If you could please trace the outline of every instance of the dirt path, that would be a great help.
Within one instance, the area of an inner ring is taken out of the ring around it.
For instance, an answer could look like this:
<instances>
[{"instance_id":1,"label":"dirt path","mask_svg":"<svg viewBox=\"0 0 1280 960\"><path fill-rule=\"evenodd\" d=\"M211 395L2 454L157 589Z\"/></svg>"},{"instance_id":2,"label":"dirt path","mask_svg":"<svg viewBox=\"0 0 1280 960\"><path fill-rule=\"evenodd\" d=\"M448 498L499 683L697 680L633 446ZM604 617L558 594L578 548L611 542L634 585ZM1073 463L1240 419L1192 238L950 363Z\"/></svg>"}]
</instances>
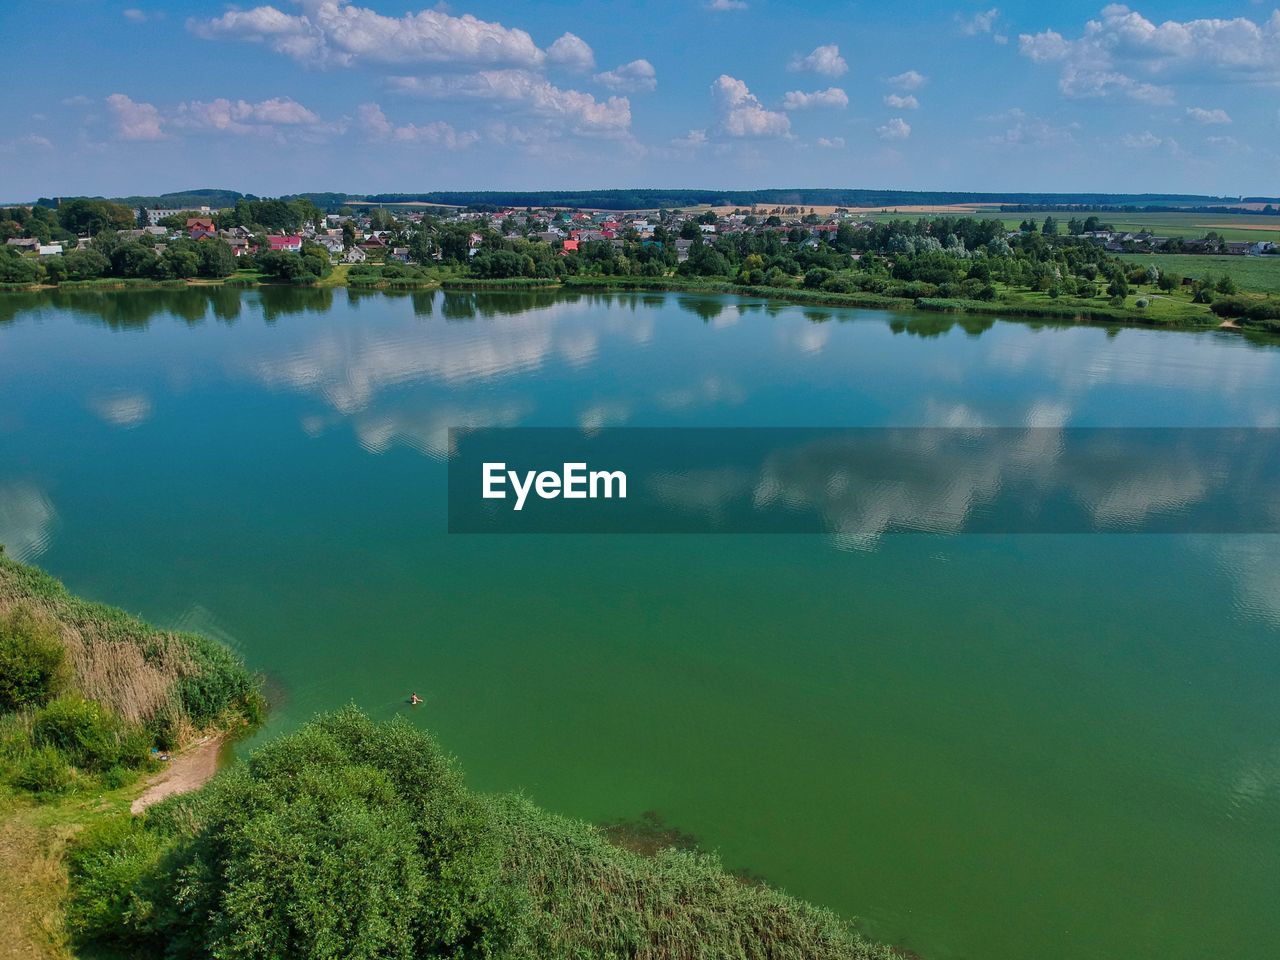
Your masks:
<instances>
[{"instance_id":1,"label":"dirt path","mask_svg":"<svg viewBox=\"0 0 1280 960\"><path fill-rule=\"evenodd\" d=\"M172 758L161 771L151 778L144 791L131 805L131 812L136 814L170 796L194 791L209 781L217 771L219 754L226 739L221 736L211 735L203 738Z\"/></svg>"}]
</instances>

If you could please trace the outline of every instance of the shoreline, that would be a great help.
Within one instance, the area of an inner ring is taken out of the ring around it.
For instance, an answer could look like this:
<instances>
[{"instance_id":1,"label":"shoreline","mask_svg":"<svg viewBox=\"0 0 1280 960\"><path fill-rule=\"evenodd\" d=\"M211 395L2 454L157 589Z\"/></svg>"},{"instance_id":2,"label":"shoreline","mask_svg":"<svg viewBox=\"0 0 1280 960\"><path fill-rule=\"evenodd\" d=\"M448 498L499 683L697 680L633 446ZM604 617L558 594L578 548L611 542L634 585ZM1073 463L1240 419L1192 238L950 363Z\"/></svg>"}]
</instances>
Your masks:
<instances>
[{"instance_id":1,"label":"shoreline","mask_svg":"<svg viewBox=\"0 0 1280 960\"><path fill-rule=\"evenodd\" d=\"M0 285L0 293L77 293L204 289L341 289L386 292L570 292L593 293L661 292L730 295L821 307L933 312L1030 322L1041 321L1116 327L1126 326L1187 332L1227 331L1268 333L1264 326L1222 324L1221 318L1206 310L1202 319L1156 317L1140 309L1105 305L1015 303L938 297L911 299L868 293L836 293L802 288L747 286L725 281L691 282L676 278L569 277L561 280L452 278L424 280L405 279L331 283L293 284L231 277L224 280L166 281L128 279L50 284Z\"/></svg>"}]
</instances>

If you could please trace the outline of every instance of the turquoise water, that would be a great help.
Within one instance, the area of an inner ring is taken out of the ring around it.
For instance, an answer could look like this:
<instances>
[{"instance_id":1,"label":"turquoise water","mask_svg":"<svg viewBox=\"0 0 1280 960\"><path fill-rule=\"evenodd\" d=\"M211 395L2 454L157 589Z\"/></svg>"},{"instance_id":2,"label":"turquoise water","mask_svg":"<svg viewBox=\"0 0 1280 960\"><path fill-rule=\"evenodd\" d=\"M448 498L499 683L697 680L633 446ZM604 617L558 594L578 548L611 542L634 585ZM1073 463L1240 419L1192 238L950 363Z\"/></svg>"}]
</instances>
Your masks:
<instances>
[{"instance_id":1,"label":"turquoise water","mask_svg":"<svg viewBox=\"0 0 1280 960\"><path fill-rule=\"evenodd\" d=\"M655 813L741 869L854 917L868 933L934 959L1275 957L1280 942L1280 537L1154 536L891 536L850 549L816 536L448 536L443 529L448 426L1280 426L1280 349L1228 335L1047 327L673 295L376 295L272 290L7 296L0 300L0 542L90 597L227 641L268 677L275 703L266 737L352 699L381 717L405 711L440 736L479 789L520 789L549 809L602 822ZM428 702L410 713L402 700L414 689Z\"/></svg>"}]
</instances>

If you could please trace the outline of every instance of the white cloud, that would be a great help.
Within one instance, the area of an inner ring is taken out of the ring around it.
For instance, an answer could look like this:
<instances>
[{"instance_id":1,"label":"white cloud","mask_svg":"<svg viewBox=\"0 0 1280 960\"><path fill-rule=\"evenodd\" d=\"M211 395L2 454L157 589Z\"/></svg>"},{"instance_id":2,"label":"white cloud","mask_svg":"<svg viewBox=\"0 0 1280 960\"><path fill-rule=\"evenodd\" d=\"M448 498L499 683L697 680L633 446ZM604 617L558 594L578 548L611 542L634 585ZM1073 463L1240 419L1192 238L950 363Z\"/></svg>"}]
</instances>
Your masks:
<instances>
[{"instance_id":1,"label":"white cloud","mask_svg":"<svg viewBox=\"0 0 1280 960\"><path fill-rule=\"evenodd\" d=\"M816 142L819 147L830 149L839 149L845 147L845 140L841 137L835 137L829 138L823 137L819 137Z\"/></svg>"},{"instance_id":2,"label":"white cloud","mask_svg":"<svg viewBox=\"0 0 1280 960\"><path fill-rule=\"evenodd\" d=\"M136 102L126 95L115 93L106 98L107 105L113 116L118 139L134 141L157 141L166 139L159 110L153 105L145 102Z\"/></svg>"},{"instance_id":3,"label":"white cloud","mask_svg":"<svg viewBox=\"0 0 1280 960\"><path fill-rule=\"evenodd\" d=\"M825 90L812 92L794 91L787 92L784 97L784 110L803 110L822 107L839 108L847 107L849 99L844 90L836 87L832 87Z\"/></svg>"},{"instance_id":4,"label":"white cloud","mask_svg":"<svg viewBox=\"0 0 1280 960\"><path fill-rule=\"evenodd\" d=\"M23 135L14 139L6 141L0 141L0 153L10 154L35 150L49 150L53 148L53 143L46 137L34 133Z\"/></svg>"},{"instance_id":5,"label":"white cloud","mask_svg":"<svg viewBox=\"0 0 1280 960\"><path fill-rule=\"evenodd\" d=\"M1019 36L1021 54L1034 62L1060 64L1059 89L1067 96L1106 96L1117 94L1150 103L1167 104L1175 100L1171 84L1186 78L1195 82L1280 83L1280 9L1260 24L1246 18L1154 22L1121 4L1111 4L1103 9L1099 19L1087 21L1079 38L1072 40L1053 30Z\"/></svg>"},{"instance_id":6,"label":"white cloud","mask_svg":"<svg viewBox=\"0 0 1280 960\"><path fill-rule=\"evenodd\" d=\"M1209 109L1197 107L1188 107L1186 111L1188 117L1196 123L1214 125L1228 124L1232 122L1230 116L1222 108Z\"/></svg>"},{"instance_id":7,"label":"white cloud","mask_svg":"<svg viewBox=\"0 0 1280 960\"><path fill-rule=\"evenodd\" d=\"M877 132L882 140L903 140L909 137L911 133L911 125L901 118L892 118L884 125L877 128Z\"/></svg>"},{"instance_id":8,"label":"white cloud","mask_svg":"<svg viewBox=\"0 0 1280 960\"><path fill-rule=\"evenodd\" d=\"M827 76L835 77L846 73L848 69L847 61L839 54L838 45L830 44L817 47L807 56L794 58L789 65L788 69L795 71L811 71Z\"/></svg>"},{"instance_id":9,"label":"white cloud","mask_svg":"<svg viewBox=\"0 0 1280 960\"><path fill-rule=\"evenodd\" d=\"M380 140L392 140L404 143L427 143L451 150L464 149L480 140L480 135L474 131L459 132L451 125L442 121L434 121L425 125L409 124L398 126L391 123L377 103L365 103L358 108L357 117L364 130L373 137Z\"/></svg>"},{"instance_id":10,"label":"white cloud","mask_svg":"<svg viewBox=\"0 0 1280 960\"><path fill-rule=\"evenodd\" d=\"M70 107L83 107L87 106L93 102L90 98L84 95L74 95L61 100L62 105Z\"/></svg>"},{"instance_id":11,"label":"white cloud","mask_svg":"<svg viewBox=\"0 0 1280 960\"><path fill-rule=\"evenodd\" d=\"M241 100L233 101L223 98L210 101L190 101L179 105L172 122L177 126L191 129L246 133L273 129L278 126L314 126L321 122L317 114L290 98L274 98L256 103Z\"/></svg>"},{"instance_id":12,"label":"white cloud","mask_svg":"<svg viewBox=\"0 0 1280 960\"><path fill-rule=\"evenodd\" d=\"M143 23L148 19L147 15L143 10L136 8L127 8L121 12L125 19L135 23Z\"/></svg>"},{"instance_id":13,"label":"white cloud","mask_svg":"<svg viewBox=\"0 0 1280 960\"><path fill-rule=\"evenodd\" d=\"M980 118L985 122L1004 125L1003 130L986 138L986 142L993 145L1022 147L1033 146L1059 146L1075 142L1074 131L1078 130L1078 124L1056 125L1040 117L1032 115L1018 107L1001 114Z\"/></svg>"},{"instance_id":14,"label":"white cloud","mask_svg":"<svg viewBox=\"0 0 1280 960\"><path fill-rule=\"evenodd\" d=\"M551 62L573 70L589 70L595 68L595 58L591 47L579 37L572 33L566 32L547 49L547 58Z\"/></svg>"},{"instance_id":15,"label":"white cloud","mask_svg":"<svg viewBox=\"0 0 1280 960\"><path fill-rule=\"evenodd\" d=\"M1073 65L1066 65L1059 78L1059 89L1064 95L1074 98L1091 98L1106 97L1117 94L1142 102L1157 105L1171 105L1175 100L1174 90L1169 86L1153 84L1137 80L1125 74L1113 71L1081 69Z\"/></svg>"},{"instance_id":16,"label":"white cloud","mask_svg":"<svg viewBox=\"0 0 1280 960\"><path fill-rule=\"evenodd\" d=\"M1173 152L1177 152L1179 148L1177 141L1172 138L1162 138L1148 130L1138 134L1128 134L1121 138L1121 144L1129 149L1148 150L1153 150L1157 148L1165 148Z\"/></svg>"},{"instance_id":17,"label":"white cloud","mask_svg":"<svg viewBox=\"0 0 1280 960\"><path fill-rule=\"evenodd\" d=\"M967 18L959 14L956 15L956 19L960 26L960 32L967 36L975 36L981 34L992 34L996 20L999 18L1000 12L998 8L992 8Z\"/></svg>"},{"instance_id":18,"label":"white cloud","mask_svg":"<svg viewBox=\"0 0 1280 960\"><path fill-rule=\"evenodd\" d=\"M403 93L452 101L487 100L502 103L541 118L563 123L577 134L598 136L621 136L628 132L631 119L629 99L613 96L602 102L587 93L556 87L540 76L523 70L496 70L458 76L408 77L390 77L391 89Z\"/></svg>"},{"instance_id":19,"label":"white cloud","mask_svg":"<svg viewBox=\"0 0 1280 960\"><path fill-rule=\"evenodd\" d=\"M275 51L305 63L347 66L360 62L391 64L418 63L539 67L548 59L527 32L476 18L472 15L454 16L440 10L423 10L392 18L344 0L299 0L303 12L294 16L269 5L245 10L231 10L213 19L188 19L188 30L205 39L232 39L266 43ZM581 63L582 50L562 36L558 56L576 56Z\"/></svg>"},{"instance_id":20,"label":"white cloud","mask_svg":"<svg viewBox=\"0 0 1280 960\"><path fill-rule=\"evenodd\" d=\"M695 150L704 147L708 144L709 140L706 130L702 129L691 129L685 136L673 139L670 144L678 148Z\"/></svg>"},{"instance_id":21,"label":"white cloud","mask_svg":"<svg viewBox=\"0 0 1280 960\"><path fill-rule=\"evenodd\" d=\"M707 0L706 8L713 11L727 11L744 10L748 8L748 3L743 0Z\"/></svg>"},{"instance_id":22,"label":"white cloud","mask_svg":"<svg viewBox=\"0 0 1280 960\"><path fill-rule=\"evenodd\" d=\"M613 70L595 74L594 80L614 90L625 91L653 91L657 86L655 69L649 61L644 59L638 59L619 66Z\"/></svg>"},{"instance_id":23,"label":"white cloud","mask_svg":"<svg viewBox=\"0 0 1280 960\"><path fill-rule=\"evenodd\" d=\"M890 85L909 91L918 89L924 85L927 81L927 77L915 70L911 69L895 76L888 78L886 82Z\"/></svg>"},{"instance_id":24,"label":"white cloud","mask_svg":"<svg viewBox=\"0 0 1280 960\"><path fill-rule=\"evenodd\" d=\"M913 95L909 95L888 94L882 99L886 106L898 109L917 109L919 106L919 100Z\"/></svg>"},{"instance_id":25,"label":"white cloud","mask_svg":"<svg viewBox=\"0 0 1280 960\"><path fill-rule=\"evenodd\" d=\"M755 137L766 138L787 137L790 132L790 120L784 113L767 110L749 90L744 82L727 75L722 75L712 84L712 93L720 118L720 129L726 135L732 137Z\"/></svg>"}]
</instances>

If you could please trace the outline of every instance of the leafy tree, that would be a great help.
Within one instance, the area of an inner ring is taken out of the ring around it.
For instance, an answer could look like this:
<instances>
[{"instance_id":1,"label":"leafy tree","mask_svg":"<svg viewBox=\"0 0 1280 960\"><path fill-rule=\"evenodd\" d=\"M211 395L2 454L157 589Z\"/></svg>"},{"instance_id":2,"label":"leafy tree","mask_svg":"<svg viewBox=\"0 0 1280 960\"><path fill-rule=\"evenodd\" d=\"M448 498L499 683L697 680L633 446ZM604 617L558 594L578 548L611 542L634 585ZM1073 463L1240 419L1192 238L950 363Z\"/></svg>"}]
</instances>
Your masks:
<instances>
[{"instance_id":1,"label":"leafy tree","mask_svg":"<svg viewBox=\"0 0 1280 960\"><path fill-rule=\"evenodd\" d=\"M111 267L113 275L125 278L142 278L155 277L159 272L159 261L154 251L136 241L131 240L118 244L111 254Z\"/></svg>"},{"instance_id":2,"label":"leafy tree","mask_svg":"<svg viewBox=\"0 0 1280 960\"><path fill-rule=\"evenodd\" d=\"M208 238L197 244L198 276L215 279L230 276L235 270L235 256L226 242L219 239Z\"/></svg>"}]
</instances>

